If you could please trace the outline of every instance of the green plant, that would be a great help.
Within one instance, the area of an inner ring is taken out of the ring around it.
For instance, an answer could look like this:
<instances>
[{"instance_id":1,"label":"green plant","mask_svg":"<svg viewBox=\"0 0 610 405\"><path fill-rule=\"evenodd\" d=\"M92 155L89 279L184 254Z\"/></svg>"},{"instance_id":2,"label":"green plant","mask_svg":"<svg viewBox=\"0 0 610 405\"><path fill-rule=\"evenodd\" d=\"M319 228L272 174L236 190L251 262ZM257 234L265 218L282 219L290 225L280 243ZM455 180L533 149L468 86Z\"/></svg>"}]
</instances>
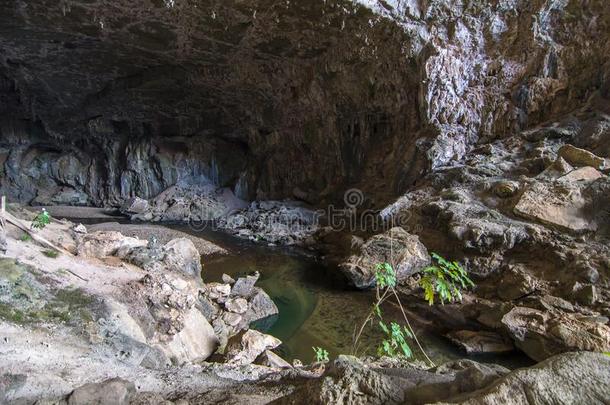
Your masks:
<instances>
[{"instance_id":1,"label":"green plant","mask_svg":"<svg viewBox=\"0 0 610 405\"><path fill-rule=\"evenodd\" d=\"M22 234L24 235L21 235L19 239L24 242L31 241L32 239L30 235L26 233Z\"/></svg>"},{"instance_id":2,"label":"green plant","mask_svg":"<svg viewBox=\"0 0 610 405\"><path fill-rule=\"evenodd\" d=\"M389 263L380 263L376 265L375 277L376 283L375 294L376 300L369 314L354 337L353 354L357 354L360 339L366 325L377 318L377 324L385 336L377 350L378 355L384 355L392 357L398 357L411 358L413 354L412 350L406 339L413 339L427 360L433 365L435 365L426 354L413 331L399 297L396 291L397 279L396 273L393 268ZM400 309L406 326L401 326L396 322L392 322L388 325L384 321L381 309L381 305L390 298L394 298Z\"/></svg>"},{"instance_id":3,"label":"green plant","mask_svg":"<svg viewBox=\"0 0 610 405\"><path fill-rule=\"evenodd\" d=\"M35 229L42 229L47 226L46 225L50 224L50 220L51 218L49 214L44 207L41 211L32 221L31 227Z\"/></svg>"},{"instance_id":4,"label":"green plant","mask_svg":"<svg viewBox=\"0 0 610 405\"><path fill-rule=\"evenodd\" d=\"M315 354L315 361L318 362L328 362L329 360L329 355L328 351L320 347L312 347L313 350Z\"/></svg>"},{"instance_id":5,"label":"green plant","mask_svg":"<svg viewBox=\"0 0 610 405\"><path fill-rule=\"evenodd\" d=\"M41 252L47 257L52 258L56 258L59 256L59 252L58 252L54 250L48 249Z\"/></svg>"},{"instance_id":6,"label":"green plant","mask_svg":"<svg viewBox=\"0 0 610 405\"><path fill-rule=\"evenodd\" d=\"M475 285L467 275L467 272L455 261L448 261L436 253L432 253L432 258L438 264L427 267L423 271L423 275L419 282L424 291L424 298L428 301L429 305L433 305L437 294L440 299L442 304L446 302L453 302L462 300L461 290Z\"/></svg>"},{"instance_id":7,"label":"green plant","mask_svg":"<svg viewBox=\"0 0 610 405\"><path fill-rule=\"evenodd\" d=\"M406 327L401 328L399 324L391 321L389 329L380 319L379 325L384 333L386 334L386 337L378 348L378 355L382 356L383 355L394 357L404 356L405 358L409 358L413 355L411 349L406 340L406 338L412 339L413 335L410 330Z\"/></svg>"}]
</instances>

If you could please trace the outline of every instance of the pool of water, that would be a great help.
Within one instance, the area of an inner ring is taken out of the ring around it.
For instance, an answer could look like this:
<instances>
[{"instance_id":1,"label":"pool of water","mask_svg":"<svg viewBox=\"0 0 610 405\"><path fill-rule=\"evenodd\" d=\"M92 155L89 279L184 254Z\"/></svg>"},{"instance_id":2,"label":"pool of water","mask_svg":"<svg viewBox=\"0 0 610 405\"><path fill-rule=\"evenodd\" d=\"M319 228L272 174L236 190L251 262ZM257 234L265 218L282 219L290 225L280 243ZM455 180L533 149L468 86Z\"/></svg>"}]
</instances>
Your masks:
<instances>
[{"instance_id":1,"label":"pool of water","mask_svg":"<svg viewBox=\"0 0 610 405\"><path fill-rule=\"evenodd\" d=\"M283 343L276 351L287 360L299 359L306 363L313 359L313 346L321 347L329 351L331 358L341 354L352 354L354 332L361 326L373 303L374 295L371 291L362 291L349 288L341 277L338 270L327 266L310 252L301 249L260 245L220 232L207 229L195 231L184 225L176 224L165 224L165 226L207 239L229 250L229 255L202 258L203 269L202 276L204 282L221 281L223 272L235 278L258 271L260 275L257 285L265 290L277 305L280 314L251 326L279 338ZM451 359L464 358L464 354L442 336L427 333L416 329L417 335L428 355L438 364ZM512 368L530 365L534 363L520 352L499 355L471 356L474 360L497 363ZM358 354L374 354L382 336L376 324L366 327L360 341ZM383 309L385 321L402 321L397 306L386 305ZM424 360L412 341L415 357ZM87 219L80 222L89 223L105 222L108 220L95 220ZM118 222L129 223L125 219Z\"/></svg>"},{"instance_id":2,"label":"pool of water","mask_svg":"<svg viewBox=\"0 0 610 405\"><path fill-rule=\"evenodd\" d=\"M356 290L349 288L336 268L330 268L310 253L301 249L274 247L256 244L221 233L206 231L202 236L230 250L230 255L202 259L203 269L202 276L205 282L220 281L223 272L235 278L258 271L261 275L257 285L266 291L278 306L279 315L252 326L282 340L283 344L276 351L287 360L298 359L309 363L313 358L313 346L325 348L332 358L339 354L352 354L354 333L362 324L374 300L374 292ZM429 334L416 329L420 341L426 352L437 364L451 359L464 358L464 354L442 336ZM532 361L519 352L501 355L471 356L474 360L498 363L510 368L531 365ZM376 324L365 328L359 344L358 354L374 354L383 336ZM385 320L401 321L401 315L397 307L387 304L383 310ZM423 360L423 355L416 350L412 341L415 358ZM190 232L183 227L178 227L181 231Z\"/></svg>"}]
</instances>

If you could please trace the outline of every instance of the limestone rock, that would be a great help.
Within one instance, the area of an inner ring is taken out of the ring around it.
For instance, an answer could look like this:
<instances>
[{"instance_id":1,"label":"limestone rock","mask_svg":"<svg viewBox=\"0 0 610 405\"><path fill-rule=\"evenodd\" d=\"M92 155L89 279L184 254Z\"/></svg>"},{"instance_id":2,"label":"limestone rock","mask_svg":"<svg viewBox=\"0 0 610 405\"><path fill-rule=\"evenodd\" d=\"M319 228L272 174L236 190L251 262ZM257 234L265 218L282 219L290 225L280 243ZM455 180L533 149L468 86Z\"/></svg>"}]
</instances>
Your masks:
<instances>
[{"instance_id":1,"label":"limestone rock","mask_svg":"<svg viewBox=\"0 0 610 405\"><path fill-rule=\"evenodd\" d=\"M365 362L350 356L340 355L331 365L321 378L309 381L289 395L276 402L280 404L318 403L323 404L392 404L415 403L433 403L466 392L470 392L488 385L509 371L502 367L481 364L471 361L452 362L438 367L434 370L427 370L417 363L405 364L396 364L384 358L377 361Z\"/></svg>"},{"instance_id":2,"label":"limestone rock","mask_svg":"<svg viewBox=\"0 0 610 405\"><path fill-rule=\"evenodd\" d=\"M85 235L77 246L78 254L82 256L100 258L114 255L120 250L128 250L139 247L144 247L147 245L147 241L142 240L125 236L118 232L108 231L97 231Z\"/></svg>"},{"instance_id":3,"label":"limestone rock","mask_svg":"<svg viewBox=\"0 0 610 405\"><path fill-rule=\"evenodd\" d=\"M280 340L272 336L253 330L247 330L231 338L227 344L226 349L226 357L228 363L238 365L244 365L253 363L258 356L265 351L276 348L281 344Z\"/></svg>"},{"instance_id":4,"label":"limestone rock","mask_svg":"<svg viewBox=\"0 0 610 405\"><path fill-rule=\"evenodd\" d=\"M536 291L538 287L538 283L537 279L528 274L526 270L522 266L516 265L509 265L504 271L496 292L500 298L509 301L523 297Z\"/></svg>"},{"instance_id":5,"label":"limestone rock","mask_svg":"<svg viewBox=\"0 0 610 405\"><path fill-rule=\"evenodd\" d=\"M87 229L83 224L79 223L72 228L73 231L79 234L85 234L87 233Z\"/></svg>"},{"instance_id":6,"label":"limestone rock","mask_svg":"<svg viewBox=\"0 0 610 405\"><path fill-rule=\"evenodd\" d=\"M288 201L263 201L251 203L247 208L233 212L226 216L219 217L217 222L219 227L237 235L242 238L246 238L256 242L264 241L272 244L285 245L304 244L318 231L318 213L297 203Z\"/></svg>"},{"instance_id":7,"label":"limestone rock","mask_svg":"<svg viewBox=\"0 0 610 405\"><path fill-rule=\"evenodd\" d=\"M139 197L132 197L124 202L124 204L120 207L120 211L127 214L143 214L149 210L149 202L146 200Z\"/></svg>"},{"instance_id":8,"label":"limestone rock","mask_svg":"<svg viewBox=\"0 0 610 405\"><path fill-rule=\"evenodd\" d=\"M276 354L270 350L265 350L261 356L256 360L260 364L269 367L278 369L287 368L292 368L293 366L289 363Z\"/></svg>"},{"instance_id":9,"label":"limestone rock","mask_svg":"<svg viewBox=\"0 0 610 405\"><path fill-rule=\"evenodd\" d=\"M476 199L472 194L461 187L445 189L441 197L425 201L421 209L422 214L438 223L441 227L441 231L449 234L453 240L459 241L462 248L471 249L487 255L492 252L502 252L512 249L521 244L534 240L539 231L537 227L509 217L498 210L490 208ZM472 269L482 274L493 271L493 266L476 266L490 269L486 271L479 268Z\"/></svg>"},{"instance_id":10,"label":"limestone rock","mask_svg":"<svg viewBox=\"0 0 610 405\"><path fill-rule=\"evenodd\" d=\"M174 359L180 364L187 362L194 362L206 360L217 348L219 341L211 325L203 315L197 308L193 308L184 315L184 327L178 333L173 336L172 340L162 347L169 357Z\"/></svg>"},{"instance_id":11,"label":"limestone rock","mask_svg":"<svg viewBox=\"0 0 610 405\"><path fill-rule=\"evenodd\" d=\"M552 185L536 182L524 192L514 209L515 214L519 216L537 221L543 224L555 227L570 232L580 233L597 230L596 224L586 217L585 213L585 209L587 202L582 193L580 188L571 184L556 184Z\"/></svg>"},{"instance_id":12,"label":"limestone rock","mask_svg":"<svg viewBox=\"0 0 610 405\"><path fill-rule=\"evenodd\" d=\"M502 323L514 341L516 346L532 358L539 361L560 353L577 350L585 350L601 352L610 351L610 327L602 324L586 322L573 315L555 311L544 311L523 307L516 307L502 317Z\"/></svg>"},{"instance_id":13,"label":"limestone rock","mask_svg":"<svg viewBox=\"0 0 610 405\"><path fill-rule=\"evenodd\" d=\"M253 293L254 285L258 280L260 276L258 272L253 275L249 275L245 277L241 277L237 279L237 280L234 284L231 289L231 296L238 296L248 298L250 298Z\"/></svg>"},{"instance_id":14,"label":"limestone rock","mask_svg":"<svg viewBox=\"0 0 610 405\"><path fill-rule=\"evenodd\" d=\"M449 403L456 404L480 405L513 404L589 404L604 403L610 391L610 357L600 353L581 352L558 355L546 360L532 367L515 370L484 389L452 399Z\"/></svg>"},{"instance_id":15,"label":"limestone rock","mask_svg":"<svg viewBox=\"0 0 610 405\"><path fill-rule=\"evenodd\" d=\"M164 253L163 264L168 270L185 274L198 279L201 277L202 266L201 265L201 258L199 253L192 241L186 238L177 238L168 242L163 248Z\"/></svg>"},{"instance_id":16,"label":"limestone rock","mask_svg":"<svg viewBox=\"0 0 610 405\"><path fill-rule=\"evenodd\" d=\"M248 309L248 303L245 298L237 297L239 298L229 299L227 300L224 305L227 310L238 314L242 314L246 312Z\"/></svg>"},{"instance_id":17,"label":"limestone rock","mask_svg":"<svg viewBox=\"0 0 610 405\"><path fill-rule=\"evenodd\" d=\"M254 294L248 303L248 309L244 317L250 322L257 320L266 318L279 313L277 306L265 291L255 286L255 292Z\"/></svg>"},{"instance_id":18,"label":"limestone rock","mask_svg":"<svg viewBox=\"0 0 610 405\"><path fill-rule=\"evenodd\" d=\"M384 233L372 237L364 243L359 254L352 256L339 267L352 284L359 288L369 288L375 286L375 274L377 264L388 262L392 265L396 273L398 282L403 282L410 276L420 271L430 264L430 258L427 250L416 235L411 235L401 228L395 227Z\"/></svg>"},{"instance_id":19,"label":"limestone rock","mask_svg":"<svg viewBox=\"0 0 610 405\"><path fill-rule=\"evenodd\" d=\"M553 179L558 178L565 175L574 170L574 167L572 166L561 157L559 156L552 164L545 168L545 170L535 177L542 179Z\"/></svg>"},{"instance_id":20,"label":"limestone rock","mask_svg":"<svg viewBox=\"0 0 610 405\"><path fill-rule=\"evenodd\" d=\"M582 167L574 170L560 177L559 180L570 181L592 181L597 179L603 176L603 174L597 170L589 166L585 166L587 167Z\"/></svg>"},{"instance_id":21,"label":"limestone rock","mask_svg":"<svg viewBox=\"0 0 610 405\"><path fill-rule=\"evenodd\" d=\"M596 169L600 169L604 166L605 160L586 150L578 148L572 145L567 144L561 147L558 154L571 164L575 166L590 166Z\"/></svg>"},{"instance_id":22,"label":"limestone rock","mask_svg":"<svg viewBox=\"0 0 610 405\"><path fill-rule=\"evenodd\" d=\"M98 383L92 383L86 384L74 390L68 398L68 405L128 405L136 392L134 383L118 378L114 378Z\"/></svg>"}]
</instances>

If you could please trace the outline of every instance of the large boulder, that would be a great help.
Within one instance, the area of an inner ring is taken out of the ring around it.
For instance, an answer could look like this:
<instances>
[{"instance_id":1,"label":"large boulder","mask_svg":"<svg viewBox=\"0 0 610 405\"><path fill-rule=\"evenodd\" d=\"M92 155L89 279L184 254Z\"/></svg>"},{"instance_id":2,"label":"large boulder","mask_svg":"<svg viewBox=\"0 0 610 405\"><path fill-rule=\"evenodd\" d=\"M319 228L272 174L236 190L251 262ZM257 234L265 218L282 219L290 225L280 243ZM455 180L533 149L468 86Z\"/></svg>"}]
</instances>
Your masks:
<instances>
[{"instance_id":1,"label":"large boulder","mask_svg":"<svg viewBox=\"0 0 610 405\"><path fill-rule=\"evenodd\" d=\"M608 395L610 391L610 357L601 353L583 352L560 354L529 368L518 369L501 378L486 388L457 398L453 398L447 403L470 405L529 404L603 404L608 402Z\"/></svg>"},{"instance_id":2,"label":"large boulder","mask_svg":"<svg viewBox=\"0 0 610 405\"><path fill-rule=\"evenodd\" d=\"M375 278L376 266L382 263L390 263L396 272L397 279L399 283L403 282L410 276L420 271L430 264L430 257L426 248L419 240L418 236L410 234L402 228L395 227L382 234L376 235L367 240L362 246L359 254L350 256L347 261L340 265L341 270L352 284L358 288L372 288L376 282Z\"/></svg>"},{"instance_id":3,"label":"large boulder","mask_svg":"<svg viewBox=\"0 0 610 405\"><path fill-rule=\"evenodd\" d=\"M139 197L133 197L126 200L120 208L120 212L127 214L143 214L150 209L149 202L146 200Z\"/></svg>"},{"instance_id":4,"label":"large boulder","mask_svg":"<svg viewBox=\"0 0 610 405\"><path fill-rule=\"evenodd\" d=\"M596 352L610 351L610 327L592 320L579 318L575 315L566 313L556 310L543 311L525 307L516 307L504 315L501 322L518 347L533 359L540 361L557 354L570 351L579 350L598 351Z\"/></svg>"},{"instance_id":5,"label":"large boulder","mask_svg":"<svg viewBox=\"0 0 610 405\"><path fill-rule=\"evenodd\" d=\"M159 246L157 242L153 240L148 241L145 246L136 246L132 248L128 246L117 250L116 255L129 262L143 268L148 271L168 271L183 275L200 280L202 268L200 254L192 241L187 238L176 238L171 240L163 246Z\"/></svg>"},{"instance_id":6,"label":"large boulder","mask_svg":"<svg viewBox=\"0 0 610 405\"><path fill-rule=\"evenodd\" d=\"M174 273L151 271L140 280L128 283L123 292L122 300L126 302L131 311L129 315L142 327L146 343L159 349L169 358L178 364L206 360L218 348L219 340L210 323L203 314L198 298L199 284Z\"/></svg>"},{"instance_id":7,"label":"large boulder","mask_svg":"<svg viewBox=\"0 0 610 405\"><path fill-rule=\"evenodd\" d=\"M595 231L598 227L586 214L587 201L582 192L582 187L572 182L565 182L549 183L535 182L524 192L514 209L515 214L524 218L536 221L541 223L567 232L580 233Z\"/></svg>"},{"instance_id":8,"label":"large boulder","mask_svg":"<svg viewBox=\"0 0 610 405\"><path fill-rule=\"evenodd\" d=\"M98 231L89 233L83 236L79 242L77 248L78 254L82 256L99 258L116 255L119 250L130 250L134 248L143 247L147 246L147 241L125 236L119 232L109 231Z\"/></svg>"},{"instance_id":9,"label":"large boulder","mask_svg":"<svg viewBox=\"0 0 610 405\"><path fill-rule=\"evenodd\" d=\"M180 364L188 362L196 362L205 360L212 355L218 346L219 342L211 325L203 315L197 308L191 308L184 316L184 327L177 333L173 337L167 344L161 346L165 353L176 362Z\"/></svg>"},{"instance_id":10,"label":"large boulder","mask_svg":"<svg viewBox=\"0 0 610 405\"><path fill-rule=\"evenodd\" d=\"M575 166L588 166L592 167L596 169L601 169L605 167L605 159L597 156L587 150L578 148L572 145L566 144L559 149L558 154L569 163Z\"/></svg>"},{"instance_id":11,"label":"large boulder","mask_svg":"<svg viewBox=\"0 0 610 405\"><path fill-rule=\"evenodd\" d=\"M164 266L169 270L172 271L185 274L194 277L199 278L202 270L200 254L191 240L186 238L177 238L168 242L163 248L165 254L162 261Z\"/></svg>"}]
</instances>

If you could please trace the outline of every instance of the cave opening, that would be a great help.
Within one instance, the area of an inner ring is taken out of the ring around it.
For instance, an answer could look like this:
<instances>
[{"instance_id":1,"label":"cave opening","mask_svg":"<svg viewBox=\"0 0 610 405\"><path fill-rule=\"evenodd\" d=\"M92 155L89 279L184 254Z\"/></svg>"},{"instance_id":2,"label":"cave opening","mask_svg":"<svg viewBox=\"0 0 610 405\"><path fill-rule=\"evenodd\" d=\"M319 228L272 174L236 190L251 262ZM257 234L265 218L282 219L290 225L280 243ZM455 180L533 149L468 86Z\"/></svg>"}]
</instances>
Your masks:
<instances>
[{"instance_id":1,"label":"cave opening","mask_svg":"<svg viewBox=\"0 0 610 405\"><path fill-rule=\"evenodd\" d=\"M2 24L9 29L2 36L3 55L0 70L3 163L11 167L2 178L2 191L16 200L35 205L75 205L116 206L129 197L152 198L174 184L208 184L229 189L243 200L296 199L316 205L340 199L344 190L356 186L375 196L379 205L406 188L427 166L412 141L425 135L420 114L418 64L406 51L409 37L399 25L354 2L278 2L266 1L199 4L142 1L142 6L125 2L90 3L74 1L52 7L43 2L2 7ZM55 145L62 153L50 153L45 145Z\"/></svg>"}]
</instances>

